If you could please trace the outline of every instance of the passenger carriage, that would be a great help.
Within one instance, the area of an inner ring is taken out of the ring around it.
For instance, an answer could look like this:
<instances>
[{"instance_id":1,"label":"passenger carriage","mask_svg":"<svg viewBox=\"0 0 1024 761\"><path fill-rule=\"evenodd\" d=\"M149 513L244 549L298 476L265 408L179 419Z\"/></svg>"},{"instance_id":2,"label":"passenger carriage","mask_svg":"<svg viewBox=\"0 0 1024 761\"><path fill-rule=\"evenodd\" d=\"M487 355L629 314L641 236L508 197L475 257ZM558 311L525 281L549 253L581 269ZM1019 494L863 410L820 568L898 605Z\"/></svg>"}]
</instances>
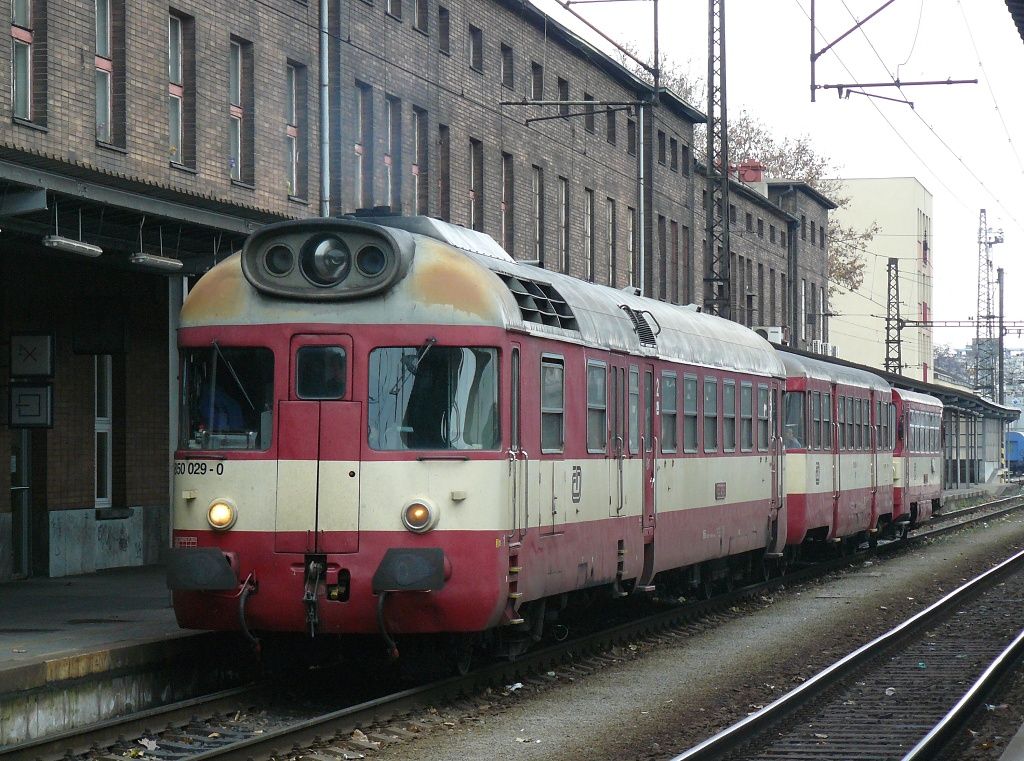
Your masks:
<instances>
[{"instance_id":1,"label":"passenger carriage","mask_svg":"<svg viewBox=\"0 0 1024 761\"><path fill-rule=\"evenodd\" d=\"M894 459L894 521L902 525L912 527L929 519L941 505L943 444L942 437L942 405L939 399L925 394L899 389L892 389L897 423Z\"/></svg>"},{"instance_id":2,"label":"passenger carriage","mask_svg":"<svg viewBox=\"0 0 1024 761\"><path fill-rule=\"evenodd\" d=\"M787 388L784 401L783 440L786 448L785 463L788 525L787 542L794 547L809 542L873 539L880 527L892 520L893 507L891 390L887 382L872 373L793 353L781 354L787 373Z\"/></svg>"},{"instance_id":3,"label":"passenger carriage","mask_svg":"<svg viewBox=\"0 0 1024 761\"><path fill-rule=\"evenodd\" d=\"M311 220L270 225L252 236L241 254L219 264L192 288L181 314L181 421L175 468L173 550L168 574L179 624L190 628L393 634L500 631L536 634L569 593L598 590L617 595L650 589L656 573L675 568L696 584L780 553L787 533L777 415L785 369L772 347L749 329L718 318L515 262L487 236L423 217L390 217L376 220ZM243 422L230 425L210 399L215 391L235 396Z\"/></svg>"}]
</instances>

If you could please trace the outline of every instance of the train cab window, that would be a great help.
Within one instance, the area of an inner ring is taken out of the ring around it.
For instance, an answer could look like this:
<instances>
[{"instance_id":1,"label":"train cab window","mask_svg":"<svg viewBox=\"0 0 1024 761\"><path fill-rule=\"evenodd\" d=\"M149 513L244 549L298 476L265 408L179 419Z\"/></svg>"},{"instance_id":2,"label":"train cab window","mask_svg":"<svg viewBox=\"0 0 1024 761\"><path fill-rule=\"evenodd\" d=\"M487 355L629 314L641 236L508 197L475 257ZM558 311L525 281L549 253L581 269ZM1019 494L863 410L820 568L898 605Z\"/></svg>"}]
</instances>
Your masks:
<instances>
[{"instance_id":1,"label":"train cab window","mask_svg":"<svg viewBox=\"0 0 1024 761\"><path fill-rule=\"evenodd\" d=\"M499 447L500 437L498 403L498 354L495 348L440 346L428 342L418 347L393 347L373 349L369 356L367 421L369 445L376 450L412 450L435 449L458 450L493 450Z\"/></svg>"},{"instance_id":2,"label":"train cab window","mask_svg":"<svg viewBox=\"0 0 1024 761\"><path fill-rule=\"evenodd\" d=\"M811 432L812 438L811 445L813 449L821 449L821 394L818 390L811 392Z\"/></svg>"},{"instance_id":3,"label":"train cab window","mask_svg":"<svg viewBox=\"0 0 1024 761\"><path fill-rule=\"evenodd\" d=\"M703 403L704 427L704 452L716 452L718 448L718 384L717 379L711 378L704 378Z\"/></svg>"},{"instance_id":4,"label":"train cab window","mask_svg":"<svg viewBox=\"0 0 1024 761\"><path fill-rule=\"evenodd\" d=\"M560 358L545 358L541 361L541 447L543 452L561 452L564 446L564 361Z\"/></svg>"},{"instance_id":5,"label":"train cab window","mask_svg":"<svg viewBox=\"0 0 1024 761\"><path fill-rule=\"evenodd\" d=\"M639 428L640 416L639 369L635 366L631 366L629 370L628 391L628 405L629 449L632 454L638 454L640 447L640 433Z\"/></svg>"},{"instance_id":6,"label":"train cab window","mask_svg":"<svg viewBox=\"0 0 1024 761\"><path fill-rule=\"evenodd\" d=\"M593 453L602 453L607 451L607 390L606 369L604 363L588 362L587 369L587 451Z\"/></svg>"},{"instance_id":7,"label":"train cab window","mask_svg":"<svg viewBox=\"0 0 1024 761\"><path fill-rule=\"evenodd\" d=\"M211 346L183 349L181 353L180 439L179 445L182 449L199 450L266 450L270 444L272 429L273 389L273 353L270 349L254 347L221 347L215 343Z\"/></svg>"},{"instance_id":8,"label":"train cab window","mask_svg":"<svg viewBox=\"0 0 1024 761\"><path fill-rule=\"evenodd\" d=\"M338 346L306 346L299 349L296 356L296 392L299 399L312 400L317 399L326 400L341 399L346 395L347 361L345 349Z\"/></svg>"},{"instance_id":9,"label":"train cab window","mask_svg":"<svg viewBox=\"0 0 1024 761\"><path fill-rule=\"evenodd\" d=\"M723 447L725 451L735 451L736 447L736 387L734 381L724 381L723 386Z\"/></svg>"},{"instance_id":10,"label":"train cab window","mask_svg":"<svg viewBox=\"0 0 1024 761\"><path fill-rule=\"evenodd\" d=\"M662 393L662 422L661 426L662 438L661 449L663 453L673 453L677 451L677 377L675 373L665 372L662 375L661 387Z\"/></svg>"},{"instance_id":11,"label":"train cab window","mask_svg":"<svg viewBox=\"0 0 1024 761\"><path fill-rule=\"evenodd\" d=\"M830 451L834 448L832 427L831 420L831 394L823 393L822 414L822 429L823 449Z\"/></svg>"},{"instance_id":12,"label":"train cab window","mask_svg":"<svg viewBox=\"0 0 1024 761\"><path fill-rule=\"evenodd\" d=\"M769 435L777 415L777 397L773 398L769 395L769 388L764 385L758 385L758 450L767 451L769 446Z\"/></svg>"},{"instance_id":13,"label":"train cab window","mask_svg":"<svg viewBox=\"0 0 1024 761\"><path fill-rule=\"evenodd\" d=\"M806 439L805 432L805 396L803 392L786 392L784 399L784 427L783 432L784 444L787 449L802 448L805 444Z\"/></svg>"},{"instance_id":14,"label":"train cab window","mask_svg":"<svg viewBox=\"0 0 1024 761\"><path fill-rule=\"evenodd\" d=\"M740 404L740 445L742 451L752 451L753 447L753 389L751 383L741 383Z\"/></svg>"},{"instance_id":15,"label":"train cab window","mask_svg":"<svg viewBox=\"0 0 1024 761\"><path fill-rule=\"evenodd\" d=\"M685 374L683 381L683 449L687 452L696 452L698 439L698 406L697 377Z\"/></svg>"}]
</instances>

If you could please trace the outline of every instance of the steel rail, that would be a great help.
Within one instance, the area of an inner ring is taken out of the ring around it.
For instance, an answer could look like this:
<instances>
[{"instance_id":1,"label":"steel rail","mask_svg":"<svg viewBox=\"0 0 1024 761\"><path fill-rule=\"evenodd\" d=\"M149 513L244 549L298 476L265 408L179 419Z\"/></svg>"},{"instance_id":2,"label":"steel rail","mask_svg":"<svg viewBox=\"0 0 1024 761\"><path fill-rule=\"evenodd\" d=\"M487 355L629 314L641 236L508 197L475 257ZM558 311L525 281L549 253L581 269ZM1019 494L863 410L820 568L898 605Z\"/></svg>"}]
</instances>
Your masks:
<instances>
[{"instance_id":1,"label":"steel rail","mask_svg":"<svg viewBox=\"0 0 1024 761\"><path fill-rule=\"evenodd\" d=\"M862 646L801 684L775 701L672 759L672 761L710 761L721 757L756 737L777 721L806 705L814 698L849 674L857 667L914 633L922 630L951 609L960 605L967 599L979 593L1024 563L1024 551L1021 551L971 580L897 626Z\"/></svg>"}]
</instances>

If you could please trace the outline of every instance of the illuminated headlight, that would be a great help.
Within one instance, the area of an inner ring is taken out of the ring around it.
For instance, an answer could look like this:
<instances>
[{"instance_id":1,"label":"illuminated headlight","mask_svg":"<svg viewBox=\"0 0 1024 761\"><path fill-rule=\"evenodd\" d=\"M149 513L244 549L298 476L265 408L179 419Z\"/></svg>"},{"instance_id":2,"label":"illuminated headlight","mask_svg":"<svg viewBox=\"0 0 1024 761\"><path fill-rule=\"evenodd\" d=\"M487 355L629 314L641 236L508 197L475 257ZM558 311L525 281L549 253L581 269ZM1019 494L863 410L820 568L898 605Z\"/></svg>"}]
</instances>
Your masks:
<instances>
[{"instance_id":1,"label":"illuminated headlight","mask_svg":"<svg viewBox=\"0 0 1024 761\"><path fill-rule=\"evenodd\" d=\"M233 504L229 501L224 499L219 499L212 502L208 510L208 522L213 529L219 531L225 531L231 528L235 523L237 519L237 510Z\"/></svg>"},{"instance_id":2,"label":"illuminated headlight","mask_svg":"<svg viewBox=\"0 0 1024 761\"><path fill-rule=\"evenodd\" d=\"M433 529L436 525L439 517L435 508L424 500L416 500L407 504L402 510L401 518L404 526L409 530L415 533L425 533Z\"/></svg>"}]
</instances>

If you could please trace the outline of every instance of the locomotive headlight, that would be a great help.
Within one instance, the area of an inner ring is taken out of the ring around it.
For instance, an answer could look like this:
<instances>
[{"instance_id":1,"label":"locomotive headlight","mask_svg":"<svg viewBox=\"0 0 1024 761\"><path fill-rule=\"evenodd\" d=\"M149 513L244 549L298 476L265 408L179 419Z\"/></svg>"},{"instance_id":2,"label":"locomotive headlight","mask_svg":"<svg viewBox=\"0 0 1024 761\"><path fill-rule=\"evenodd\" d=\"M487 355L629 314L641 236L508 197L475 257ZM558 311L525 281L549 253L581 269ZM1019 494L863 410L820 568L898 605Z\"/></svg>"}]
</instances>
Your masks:
<instances>
[{"instance_id":1,"label":"locomotive headlight","mask_svg":"<svg viewBox=\"0 0 1024 761\"><path fill-rule=\"evenodd\" d=\"M235 523L237 519L237 510L233 504L228 500L224 499L217 499L211 503L208 509L208 522L213 529L219 531L225 531L231 528Z\"/></svg>"},{"instance_id":2,"label":"locomotive headlight","mask_svg":"<svg viewBox=\"0 0 1024 761\"><path fill-rule=\"evenodd\" d=\"M317 286L328 287L336 285L344 280L351 270L352 258L348 245L340 238L334 235L313 237L303 247L300 257L300 270L309 282Z\"/></svg>"},{"instance_id":3,"label":"locomotive headlight","mask_svg":"<svg viewBox=\"0 0 1024 761\"><path fill-rule=\"evenodd\" d=\"M435 508L424 500L414 500L406 505L402 510L401 518L404 526L409 530L415 533L425 533L431 530L436 526L439 516Z\"/></svg>"},{"instance_id":4,"label":"locomotive headlight","mask_svg":"<svg viewBox=\"0 0 1024 761\"><path fill-rule=\"evenodd\" d=\"M264 255L264 261L267 271L278 277L282 277L288 274L292 271L294 264L294 256L291 249L286 246L278 244L271 247Z\"/></svg>"},{"instance_id":5,"label":"locomotive headlight","mask_svg":"<svg viewBox=\"0 0 1024 761\"><path fill-rule=\"evenodd\" d=\"M388 263L387 256L381 248L375 245L367 245L358 251L356 258L356 266L360 273L368 277L375 277L385 270Z\"/></svg>"}]
</instances>

